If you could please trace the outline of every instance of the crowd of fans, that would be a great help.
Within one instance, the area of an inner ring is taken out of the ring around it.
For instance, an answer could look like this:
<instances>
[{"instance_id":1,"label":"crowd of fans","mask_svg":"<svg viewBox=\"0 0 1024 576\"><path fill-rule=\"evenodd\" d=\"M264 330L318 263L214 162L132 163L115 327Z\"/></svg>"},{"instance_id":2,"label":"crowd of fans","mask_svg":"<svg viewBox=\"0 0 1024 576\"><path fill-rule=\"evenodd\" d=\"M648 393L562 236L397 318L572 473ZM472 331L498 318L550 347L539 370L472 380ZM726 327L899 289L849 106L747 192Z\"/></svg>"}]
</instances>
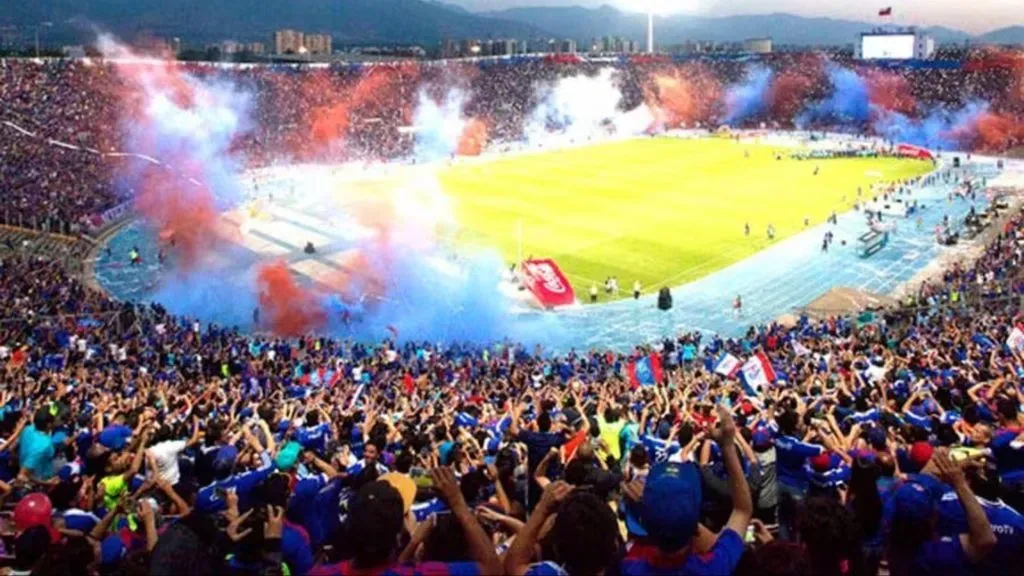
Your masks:
<instances>
[{"instance_id":1,"label":"crowd of fans","mask_svg":"<svg viewBox=\"0 0 1024 576\"><path fill-rule=\"evenodd\" d=\"M1021 416L1024 334L1016 335L1021 288L1023 213L1014 216L976 264L956 268L922 289L912 307L863 324L844 318L754 327L741 339L688 334L624 355L594 351L555 356L514 344L356 343L312 336L292 341L242 334L232 329L171 316L158 306L125 306L90 290L43 257L7 254L0 268L0 353L5 373L0 399L0 491L11 516L0 533L13 573L464 574L819 574L1004 573L1018 569L1024 546L1024 420ZM778 379L757 391L715 368L724 352L743 357L760 352L773 364ZM627 376L630 360L656 354L664 375L652 385L639 385ZM967 307L955 294L969 284L987 287L984 305Z\"/></svg>"},{"instance_id":2,"label":"crowd of fans","mask_svg":"<svg viewBox=\"0 0 1024 576\"><path fill-rule=\"evenodd\" d=\"M685 113L669 115L672 122L714 127L725 116L721 87L741 81L752 64L728 59L681 62L652 58L626 62L598 62L566 59L525 59L506 62L414 64L327 68L257 66L233 68L180 64L198 76L222 76L254 94L253 127L235 146L250 163L261 164L283 160L337 160L347 158L398 159L410 156L413 144L409 127L421 90L441 100L449 87L459 86L469 97L464 113L487 124L489 143L522 141L525 127L540 99L538 87L569 75L592 74L610 66L615 67L624 110L646 103L686 108ZM123 165L106 153L122 149L123 119L133 117L127 107L137 104L129 84L113 65L99 61L8 59L0 65L0 189L5 194L4 223L71 234L96 224L97 215L131 197L132 191L118 184ZM955 108L973 101L990 102L994 110L1024 116L1024 77L1012 58L1007 65L980 65L989 60L969 60L957 67L901 68L882 72L850 62L827 61L818 55L784 53L764 58L758 65L771 68L779 79L767 117L750 118L750 122L790 128L803 107L830 94L826 62L855 69L864 77L878 76L878 96L890 107L913 115L940 105ZM675 78L691 82L694 88L684 95L671 94L655 78ZM698 105L677 100L708 100Z\"/></svg>"},{"instance_id":3,"label":"crowd of fans","mask_svg":"<svg viewBox=\"0 0 1024 576\"><path fill-rule=\"evenodd\" d=\"M159 306L122 304L87 288L58 262L8 249L0 262L0 492L7 514L0 523L1 560L12 574L761 574L977 574L1019 572L1024 551L1024 395L1024 331L1018 297L1024 294L1024 212L1013 215L975 263L954 267L910 297L905 308L864 323L845 318L752 327L741 339L690 333L624 354L593 350L554 355L519 344L356 342L317 336L282 340L170 315ZM78 223L124 198L102 153L117 148L117 104L106 98L124 87L107 65L8 61L0 67L0 118L21 128L0 125L0 188L23 224L51 218ZM362 74L330 70L303 72L250 68L229 73L258 88L258 130L242 143L258 163L283 150L303 154L296 126L337 103L330 92L359 84ZM532 83L595 66L533 62L476 68L460 78L474 87L471 114L486 116L497 139L517 132L536 95ZM440 80L453 69L394 69L396 88L355 106L364 113L343 126L358 147L383 157L401 156L407 144L396 128L408 123L407 107L390 105L414 99L419 83ZM928 71L956 76L937 87L908 71L917 98L960 99L989 88L970 72ZM742 359L758 354L773 366L775 379L756 388L719 365L726 353ZM643 98L642 77L671 64L653 61L626 68L624 98ZM645 385L628 376L639 359L661 367L654 383ZM742 65L725 61L715 73L742 75ZM47 138L75 145L79 151L46 143ZM969 290L983 298L969 303L961 296Z\"/></svg>"}]
</instances>

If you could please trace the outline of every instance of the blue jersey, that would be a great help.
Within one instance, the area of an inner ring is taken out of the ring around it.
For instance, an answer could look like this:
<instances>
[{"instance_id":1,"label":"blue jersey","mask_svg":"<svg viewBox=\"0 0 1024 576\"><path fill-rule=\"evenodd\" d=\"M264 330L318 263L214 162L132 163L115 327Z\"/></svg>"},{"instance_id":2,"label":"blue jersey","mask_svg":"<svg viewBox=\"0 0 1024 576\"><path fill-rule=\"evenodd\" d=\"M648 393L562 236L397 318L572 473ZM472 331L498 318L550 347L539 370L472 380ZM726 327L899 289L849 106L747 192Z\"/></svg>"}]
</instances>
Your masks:
<instances>
[{"instance_id":1,"label":"blue jersey","mask_svg":"<svg viewBox=\"0 0 1024 576\"><path fill-rule=\"evenodd\" d=\"M649 460L654 464L668 461L670 457L679 452L681 448L677 442L670 440L664 440L655 436L645 434L640 438L647 451Z\"/></svg>"},{"instance_id":2,"label":"blue jersey","mask_svg":"<svg viewBox=\"0 0 1024 576\"><path fill-rule=\"evenodd\" d=\"M330 425L327 423L323 423L310 427L304 427L298 430L297 439L304 449L315 451L319 454L324 454L326 447L326 443L330 436Z\"/></svg>"},{"instance_id":3,"label":"blue jersey","mask_svg":"<svg viewBox=\"0 0 1024 576\"><path fill-rule=\"evenodd\" d=\"M824 447L816 444L805 443L801 440L791 436L781 436L775 439L776 457L776 469L779 482L788 486L799 489L806 489L808 479L803 467L807 459L818 455L824 452Z\"/></svg>"},{"instance_id":4,"label":"blue jersey","mask_svg":"<svg viewBox=\"0 0 1024 576\"><path fill-rule=\"evenodd\" d=\"M907 574L927 574L931 576L938 576L943 575L958 576L969 572L970 563L962 547L959 536L948 536L924 543L906 566L903 562L890 558L890 573Z\"/></svg>"},{"instance_id":5,"label":"blue jersey","mask_svg":"<svg viewBox=\"0 0 1024 576\"><path fill-rule=\"evenodd\" d=\"M347 468L347 472L349 476L354 476L362 472L368 464L366 460L362 459ZM388 473L388 468L379 462L376 462L372 465L375 465L378 473L381 475Z\"/></svg>"},{"instance_id":6,"label":"blue jersey","mask_svg":"<svg viewBox=\"0 0 1024 576\"><path fill-rule=\"evenodd\" d=\"M907 411L902 414L901 417L904 422L930 431L932 424L931 417L919 415L913 412Z\"/></svg>"},{"instance_id":7,"label":"blue jersey","mask_svg":"<svg viewBox=\"0 0 1024 576\"><path fill-rule=\"evenodd\" d=\"M837 488L842 484L849 482L851 474L851 470L838 454L830 454L830 466L827 470L821 471L816 470L809 461L805 462L804 467L805 474L809 481L809 484L824 489L832 489Z\"/></svg>"},{"instance_id":8,"label":"blue jersey","mask_svg":"<svg viewBox=\"0 0 1024 576\"><path fill-rule=\"evenodd\" d=\"M1024 443L1014 441L1018 435L1015 431L1001 431L996 434L991 443L991 447L996 460L1000 479L1005 483L1016 483L1024 481Z\"/></svg>"},{"instance_id":9,"label":"blue jersey","mask_svg":"<svg viewBox=\"0 0 1024 576\"><path fill-rule=\"evenodd\" d=\"M987 569L987 573L998 573L1004 570L1019 558L1021 550L1024 550L1024 517L1000 500L990 501L977 497L990 523L997 538L997 545L983 560L979 568ZM937 531L941 536L954 536L968 532L967 520L962 506L955 492L951 490L942 495L939 501Z\"/></svg>"},{"instance_id":10,"label":"blue jersey","mask_svg":"<svg viewBox=\"0 0 1024 576\"><path fill-rule=\"evenodd\" d=\"M451 510L444 501L438 498L434 498L425 502L413 504L411 509L417 522L422 522L428 519L431 515L449 512Z\"/></svg>"},{"instance_id":11,"label":"blue jersey","mask_svg":"<svg viewBox=\"0 0 1024 576\"><path fill-rule=\"evenodd\" d=\"M666 555L653 545L635 544L630 547L620 567L620 573L625 576L648 576L673 575L696 576L733 574L744 551L744 546L741 536L731 529L725 529L719 535L717 540L711 550L703 554Z\"/></svg>"},{"instance_id":12,"label":"blue jersey","mask_svg":"<svg viewBox=\"0 0 1024 576\"><path fill-rule=\"evenodd\" d=\"M196 494L196 510L205 513L213 513L222 511L226 509L226 503L218 493L224 491L233 491L238 495L239 501L238 507L242 513L251 507L251 495L256 486L271 475L277 468L267 454L263 453L261 457L262 462L259 468L234 475L201 488Z\"/></svg>"},{"instance_id":13,"label":"blue jersey","mask_svg":"<svg viewBox=\"0 0 1024 576\"><path fill-rule=\"evenodd\" d=\"M863 412L852 412L844 419L850 421L853 423L877 422L880 418L880 414L878 410L873 408Z\"/></svg>"},{"instance_id":14,"label":"blue jersey","mask_svg":"<svg viewBox=\"0 0 1024 576\"><path fill-rule=\"evenodd\" d=\"M286 521L283 528L281 540L281 549L282 559L290 569L290 573L296 576L305 576L312 568L314 564L314 559L308 533L304 528Z\"/></svg>"}]
</instances>

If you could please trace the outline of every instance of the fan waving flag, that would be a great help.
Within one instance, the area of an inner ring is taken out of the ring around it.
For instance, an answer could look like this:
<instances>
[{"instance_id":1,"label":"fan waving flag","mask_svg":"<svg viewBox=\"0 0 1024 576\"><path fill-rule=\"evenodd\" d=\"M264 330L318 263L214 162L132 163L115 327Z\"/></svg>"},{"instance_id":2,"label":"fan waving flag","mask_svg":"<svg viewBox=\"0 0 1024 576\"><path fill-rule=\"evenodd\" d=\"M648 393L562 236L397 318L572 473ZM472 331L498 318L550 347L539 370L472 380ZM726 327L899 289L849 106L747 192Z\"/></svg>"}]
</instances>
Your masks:
<instances>
[{"instance_id":1,"label":"fan waving flag","mask_svg":"<svg viewBox=\"0 0 1024 576\"><path fill-rule=\"evenodd\" d=\"M636 358L630 360L626 367L627 375L631 388L635 389L641 385L646 386L653 385L662 380L663 374L661 359L658 354L654 353Z\"/></svg>"},{"instance_id":2,"label":"fan waving flag","mask_svg":"<svg viewBox=\"0 0 1024 576\"><path fill-rule=\"evenodd\" d=\"M880 16L891 16L892 14L892 8L891 6L887 6L879 9L878 14Z\"/></svg>"},{"instance_id":3,"label":"fan waving flag","mask_svg":"<svg viewBox=\"0 0 1024 576\"><path fill-rule=\"evenodd\" d=\"M1006 345L1010 348L1011 351L1019 351L1024 348L1024 325L1018 323L1013 328L1009 336L1006 341Z\"/></svg>"},{"instance_id":4,"label":"fan waving flag","mask_svg":"<svg viewBox=\"0 0 1024 576\"><path fill-rule=\"evenodd\" d=\"M755 395L759 395L763 387L772 383L776 380L776 374L770 362L764 353L759 351L744 364L742 368L742 380L748 394Z\"/></svg>"},{"instance_id":5,"label":"fan waving flag","mask_svg":"<svg viewBox=\"0 0 1024 576\"><path fill-rule=\"evenodd\" d=\"M734 356L726 352L723 352L716 361L714 367L714 372L727 377L732 377L740 370L741 365L738 359Z\"/></svg>"}]
</instances>

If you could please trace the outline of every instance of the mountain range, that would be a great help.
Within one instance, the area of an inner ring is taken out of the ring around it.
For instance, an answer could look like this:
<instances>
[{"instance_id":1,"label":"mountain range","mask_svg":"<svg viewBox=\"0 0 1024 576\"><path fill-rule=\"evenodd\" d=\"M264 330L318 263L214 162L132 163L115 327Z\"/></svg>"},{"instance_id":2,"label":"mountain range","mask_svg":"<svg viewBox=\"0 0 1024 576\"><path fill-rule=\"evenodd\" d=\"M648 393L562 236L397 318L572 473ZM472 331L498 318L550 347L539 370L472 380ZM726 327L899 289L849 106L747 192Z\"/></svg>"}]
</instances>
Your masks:
<instances>
[{"instance_id":1,"label":"mountain range","mask_svg":"<svg viewBox=\"0 0 1024 576\"><path fill-rule=\"evenodd\" d=\"M624 11L608 6L592 9L577 7L528 7L476 14L441 0L259 0L257 8L251 0L0 0L0 27L14 26L33 34L38 23L51 22L42 32L45 44L87 42L99 27L128 39L143 35L181 38L186 45L230 39L268 42L274 30L285 28L333 34L335 45L380 43L417 44L433 48L444 38L569 38L584 42L600 36L622 36L642 41L646 32L646 15ZM770 37L779 45L843 45L853 43L859 34L873 28L872 24L847 20L802 17L789 14L774 14L716 17L682 15L656 18L657 41L662 46L688 41L737 41L754 37ZM925 29L940 42L963 42L1024 43L1024 26L1012 26L975 37L961 31L937 26Z\"/></svg>"}]
</instances>

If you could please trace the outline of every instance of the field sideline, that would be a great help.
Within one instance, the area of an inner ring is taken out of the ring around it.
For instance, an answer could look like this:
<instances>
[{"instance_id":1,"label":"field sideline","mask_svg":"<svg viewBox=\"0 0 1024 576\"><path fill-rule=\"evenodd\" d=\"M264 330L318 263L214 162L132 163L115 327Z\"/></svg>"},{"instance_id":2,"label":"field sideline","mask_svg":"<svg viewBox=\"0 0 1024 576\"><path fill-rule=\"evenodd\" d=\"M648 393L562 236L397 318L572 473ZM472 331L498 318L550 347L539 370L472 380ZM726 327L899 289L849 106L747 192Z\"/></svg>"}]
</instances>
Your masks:
<instances>
[{"instance_id":1,"label":"field sideline","mask_svg":"<svg viewBox=\"0 0 1024 576\"><path fill-rule=\"evenodd\" d=\"M592 282L602 288L606 276L617 275L623 296L628 296L634 280L639 279L645 292L682 284L732 264L768 246L765 227L773 223L778 241L802 230L807 216L813 225L823 222L833 211L844 212L856 201L858 185L867 197L871 183L919 176L933 169L931 163L913 160L856 158L814 161L774 160L776 147L741 143L721 138L698 139L651 138L454 165L440 171L439 180L455 204L461 231L459 241L496 247L510 263L516 259L518 226L522 222L524 256L552 257L573 283L579 299L585 301ZM743 228L749 221L752 236L745 238ZM820 165L820 174L813 175L815 165ZM600 301L607 300L602 289Z\"/></svg>"}]
</instances>

